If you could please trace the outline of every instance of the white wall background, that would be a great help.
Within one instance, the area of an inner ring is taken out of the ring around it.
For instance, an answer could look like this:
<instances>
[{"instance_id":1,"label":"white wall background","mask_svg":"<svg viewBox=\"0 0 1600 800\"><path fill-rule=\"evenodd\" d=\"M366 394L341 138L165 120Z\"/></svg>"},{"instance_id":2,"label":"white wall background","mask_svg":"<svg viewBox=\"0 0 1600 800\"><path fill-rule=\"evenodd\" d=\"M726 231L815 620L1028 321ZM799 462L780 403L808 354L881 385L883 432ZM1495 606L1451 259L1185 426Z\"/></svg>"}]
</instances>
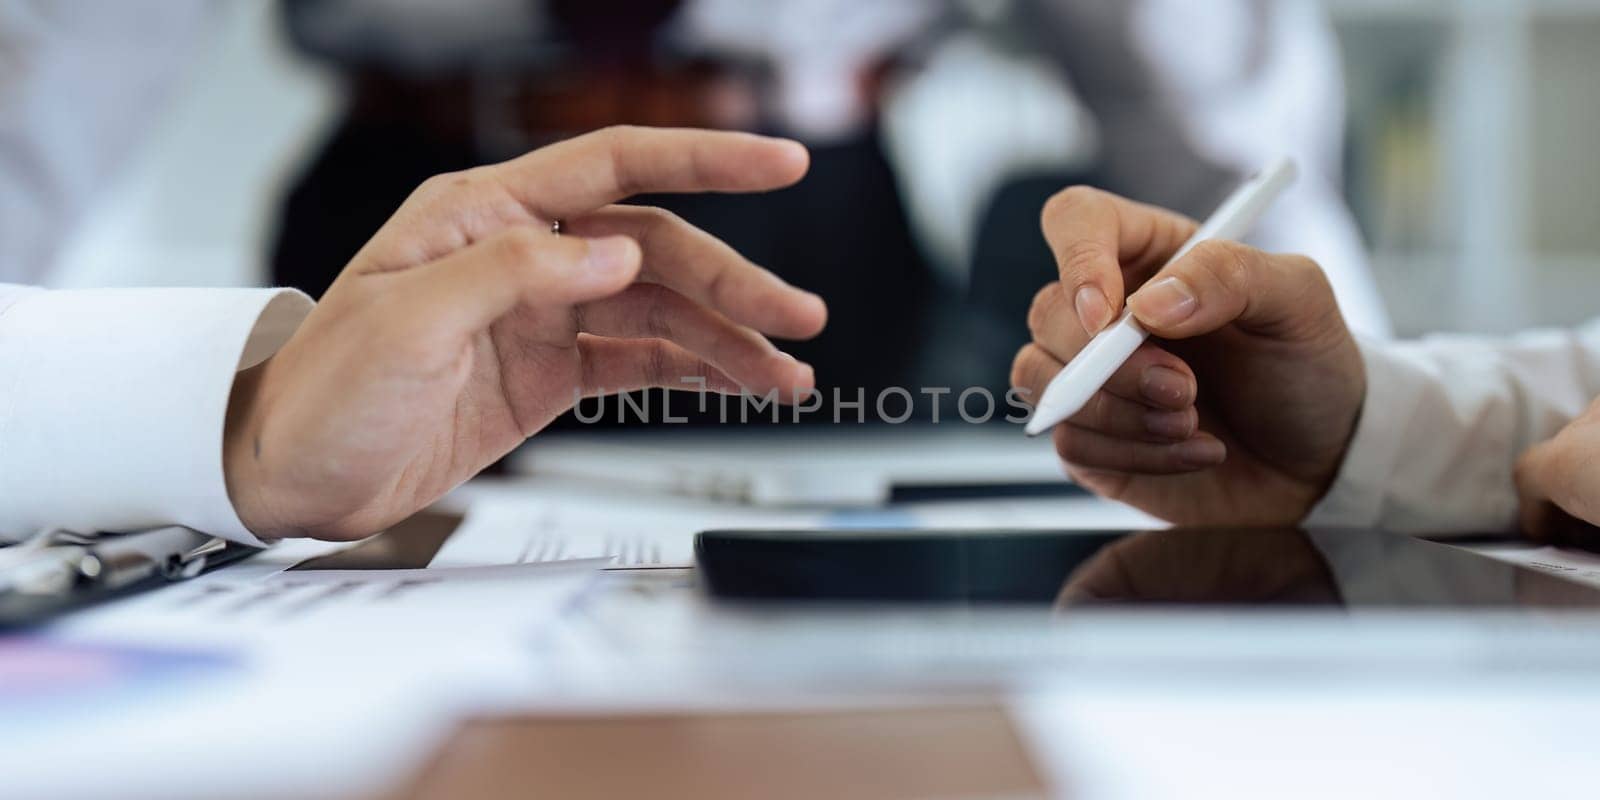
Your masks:
<instances>
[{"instance_id":1,"label":"white wall background","mask_svg":"<svg viewBox=\"0 0 1600 800\"><path fill-rule=\"evenodd\" d=\"M219 25L169 110L126 169L118 176L68 247L55 282L67 286L159 285L252 285L264 281L263 252L280 185L334 110L336 92L332 82L289 55L282 41L275 4L253 0L225 1Z\"/></svg>"},{"instance_id":2,"label":"white wall background","mask_svg":"<svg viewBox=\"0 0 1600 800\"><path fill-rule=\"evenodd\" d=\"M1366 183L1353 196L1367 227L1385 299L1402 334L1442 329L1505 330L1536 324L1567 324L1600 312L1600 158L1593 153L1600 136L1600 0L1326 0L1338 23L1347 57L1355 140L1371 144L1349 168ZM217 36L166 117L72 242L58 279L66 285L240 285L262 281L264 243L283 181L330 118L338 87L285 52L274 5L253 0L230 0ZM1396 77L1385 69L1409 64L1423 72L1422 99L1409 111L1385 106Z\"/></svg>"},{"instance_id":3,"label":"white wall background","mask_svg":"<svg viewBox=\"0 0 1600 800\"><path fill-rule=\"evenodd\" d=\"M1592 152L1600 127L1600 1L1583 0L1326 0L1339 23L1345 50L1354 138L1370 145L1348 168L1369 183L1354 204L1367 220L1375 270L1400 333L1436 330L1505 331L1533 326L1572 323L1600 314L1600 161ZM1422 90L1415 102L1383 97L1386 92L1415 80Z\"/></svg>"}]
</instances>

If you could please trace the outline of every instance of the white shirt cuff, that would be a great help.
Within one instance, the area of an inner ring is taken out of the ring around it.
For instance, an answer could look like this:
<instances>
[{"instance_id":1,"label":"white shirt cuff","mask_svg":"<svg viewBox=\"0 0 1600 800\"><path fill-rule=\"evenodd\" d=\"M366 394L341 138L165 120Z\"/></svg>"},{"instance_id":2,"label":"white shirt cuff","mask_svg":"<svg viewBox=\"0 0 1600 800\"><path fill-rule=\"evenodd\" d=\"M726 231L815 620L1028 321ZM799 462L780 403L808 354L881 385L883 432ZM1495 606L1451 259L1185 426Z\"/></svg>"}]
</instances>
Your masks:
<instances>
[{"instance_id":1,"label":"white shirt cuff","mask_svg":"<svg viewBox=\"0 0 1600 800\"><path fill-rule=\"evenodd\" d=\"M1303 524L1312 527L1368 528L1380 526L1386 498L1404 442L1403 434L1417 407L1426 377L1415 373L1406 362L1390 353L1382 344L1358 340L1366 371L1366 393L1357 427L1333 486L1307 517Z\"/></svg>"},{"instance_id":2,"label":"white shirt cuff","mask_svg":"<svg viewBox=\"0 0 1600 800\"><path fill-rule=\"evenodd\" d=\"M313 306L309 298L297 291L266 289L124 289L27 292L0 314L0 499L0 534L24 535L46 527L88 532L126 530L177 524L246 544L262 543L241 522L228 496L223 469L223 432L235 372L266 361L290 336Z\"/></svg>"}]
</instances>

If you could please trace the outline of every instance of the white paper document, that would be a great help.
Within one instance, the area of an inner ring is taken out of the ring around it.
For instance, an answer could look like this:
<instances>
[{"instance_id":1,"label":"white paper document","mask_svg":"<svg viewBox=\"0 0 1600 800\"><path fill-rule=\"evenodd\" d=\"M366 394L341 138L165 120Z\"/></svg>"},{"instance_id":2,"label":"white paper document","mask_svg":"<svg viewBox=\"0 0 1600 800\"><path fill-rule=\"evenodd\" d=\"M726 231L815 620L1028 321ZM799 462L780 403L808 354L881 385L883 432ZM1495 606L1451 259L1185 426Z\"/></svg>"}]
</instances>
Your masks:
<instances>
[{"instance_id":1,"label":"white paper document","mask_svg":"<svg viewBox=\"0 0 1600 800\"><path fill-rule=\"evenodd\" d=\"M816 527L824 518L817 512L777 511L656 496L620 502L616 498L592 495L564 498L530 494L480 499L472 505L462 525L449 538L431 562L429 569L503 564L524 565L584 559L610 559L608 569L689 568L694 562L693 545L695 534L706 529L748 527Z\"/></svg>"},{"instance_id":2,"label":"white paper document","mask_svg":"<svg viewBox=\"0 0 1600 800\"><path fill-rule=\"evenodd\" d=\"M781 509L801 505L870 508L890 503L895 487L1051 483L1064 481L1059 462L1048 441L1024 438L1018 430L953 425L945 426L894 426L884 429L845 428L754 432L709 431L699 434L629 431L624 434L565 433L539 435L511 458L514 471L543 478L561 478L642 491Z\"/></svg>"},{"instance_id":3,"label":"white paper document","mask_svg":"<svg viewBox=\"0 0 1600 800\"><path fill-rule=\"evenodd\" d=\"M103 671L126 661L136 667L187 658L216 667L145 689L140 676L96 683L112 686L90 704L33 707L0 759L5 797L102 796L166 798L215 797L225 787L245 787L260 794L304 797L377 795L419 763L461 718L539 680L540 666L530 645L589 591L601 560L420 570L284 570L302 560L338 550L342 545L288 541L250 559L196 578L69 615L36 633L66 647L107 648L109 655L79 658ZM79 750L92 741L96 768L62 775L58 755ZM58 681L74 679L67 667Z\"/></svg>"},{"instance_id":4,"label":"white paper document","mask_svg":"<svg viewBox=\"0 0 1600 800\"><path fill-rule=\"evenodd\" d=\"M300 569L276 573L264 583L278 589L333 584L346 584L392 588L403 584L414 586L447 583L511 581L541 578L557 570L601 569L615 561L610 556L583 559L545 560L511 564L472 566L434 566L410 569Z\"/></svg>"},{"instance_id":5,"label":"white paper document","mask_svg":"<svg viewBox=\"0 0 1600 800\"><path fill-rule=\"evenodd\" d=\"M215 572L66 617L57 630L76 636L107 635L126 640L241 647L255 653L302 648L321 637L391 639L402 648L420 636L434 638L459 636L524 637L555 617L588 586L605 559L586 559L543 564L487 565L449 569L289 570L307 556L329 553L328 545L289 543Z\"/></svg>"},{"instance_id":6,"label":"white paper document","mask_svg":"<svg viewBox=\"0 0 1600 800\"><path fill-rule=\"evenodd\" d=\"M1481 545L1462 545L1468 549L1489 557L1545 572L1600 588L1600 555L1580 551L1526 543L1513 542Z\"/></svg>"}]
</instances>

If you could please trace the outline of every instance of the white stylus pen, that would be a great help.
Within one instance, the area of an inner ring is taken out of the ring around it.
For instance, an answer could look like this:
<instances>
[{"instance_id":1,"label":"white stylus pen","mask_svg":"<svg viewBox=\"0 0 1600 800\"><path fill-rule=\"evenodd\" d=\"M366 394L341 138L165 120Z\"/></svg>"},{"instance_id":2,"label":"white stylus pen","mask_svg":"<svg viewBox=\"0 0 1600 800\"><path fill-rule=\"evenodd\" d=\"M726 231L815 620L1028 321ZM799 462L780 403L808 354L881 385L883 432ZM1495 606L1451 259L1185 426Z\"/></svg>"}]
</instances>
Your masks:
<instances>
[{"instance_id":1,"label":"white stylus pen","mask_svg":"<svg viewBox=\"0 0 1600 800\"><path fill-rule=\"evenodd\" d=\"M1039 435L1078 413L1137 349L1149 334L1126 309L1119 319L1096 335L1051 381L1043 393L1025 429L1029 436ZM1230 195L1194 235L1181 246L1167 263L1174 263L1201 242L1214 239L1230 240L1239 238L1251 228L1266 209L1296 177L1296 168L1292 159L1284 158L1250 178Z\"/></svg>"}]
</instances>

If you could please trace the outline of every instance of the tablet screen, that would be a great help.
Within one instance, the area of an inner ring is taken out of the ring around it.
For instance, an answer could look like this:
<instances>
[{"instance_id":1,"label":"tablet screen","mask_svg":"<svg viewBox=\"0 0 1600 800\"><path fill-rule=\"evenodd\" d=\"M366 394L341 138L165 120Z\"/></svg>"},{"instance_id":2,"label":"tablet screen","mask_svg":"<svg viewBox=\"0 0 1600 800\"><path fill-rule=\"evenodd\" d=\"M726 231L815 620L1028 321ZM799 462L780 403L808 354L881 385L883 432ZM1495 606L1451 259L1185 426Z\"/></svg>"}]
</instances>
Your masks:
<instances>
[{"instance_id":1,"label":"tablet screen","mask_svg":"<svg viewBox=\"0 0 1600 800\"><path fill-rule=\"evenodd\" d=\"M701 582L714 597L749 600L1047 605L1162 604L1177 605L1380 607L1592 607L1600 605L1600 590L1441 543L1378 531L1233 528L1179 529L1152 531L846 531L706 531L695 542Z\"/></svg>"}]
</instances>

